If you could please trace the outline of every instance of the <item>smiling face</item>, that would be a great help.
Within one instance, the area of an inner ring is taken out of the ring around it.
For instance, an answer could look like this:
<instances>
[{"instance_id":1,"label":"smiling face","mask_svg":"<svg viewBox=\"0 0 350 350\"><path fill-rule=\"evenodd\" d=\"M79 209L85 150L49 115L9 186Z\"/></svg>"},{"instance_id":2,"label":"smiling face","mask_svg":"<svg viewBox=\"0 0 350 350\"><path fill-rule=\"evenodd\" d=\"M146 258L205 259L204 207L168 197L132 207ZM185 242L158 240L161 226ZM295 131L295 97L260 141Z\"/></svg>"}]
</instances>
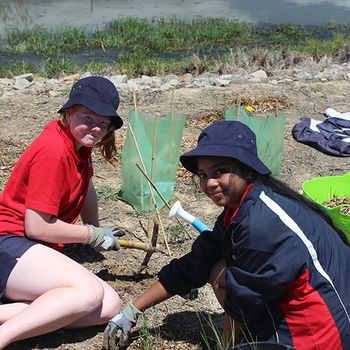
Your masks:
<instances>
[{"instance_id":1,"label":"smiling face","mask_svg":"<svg viewBox=\"0 0 350 350\"><path fill-rule=\"evenodd\" d=\"M68 126L71 133L74 138L75 145L78 150L83 146L91 148L95 145L107 134L111 121L111 117L102 116L98 115L91 111L87 108L81 105L75 105L65 111L65 115Z\"/></svg>"},{"instance_id":2,"label":"smiling face","mask_svg":"<svg viewBox=\"0 0 350 350\"><path fill-rule=\"evenodd\" d=\"M200 182L200 188L217 206L226 206L235 209L239 206L240 201L247 186L247 181L238 175L232 172L234 168L234 163L229 158L221 157L198 157L197 162L197 172Z\"/></svg>"}]
</instances>

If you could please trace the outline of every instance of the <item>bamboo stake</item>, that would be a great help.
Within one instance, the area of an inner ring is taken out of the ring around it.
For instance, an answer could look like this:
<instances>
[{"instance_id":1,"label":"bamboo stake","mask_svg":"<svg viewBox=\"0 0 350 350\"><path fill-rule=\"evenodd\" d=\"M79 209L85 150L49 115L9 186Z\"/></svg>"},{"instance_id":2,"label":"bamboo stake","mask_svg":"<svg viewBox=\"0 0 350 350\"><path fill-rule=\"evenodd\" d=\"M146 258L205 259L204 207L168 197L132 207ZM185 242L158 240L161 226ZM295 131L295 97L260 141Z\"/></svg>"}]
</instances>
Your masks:
<instances>
[{"instance_id":1,"label":"bamboo stake","mask_svg":"<svg viewBox=\"0 0 350 350\"><path fill-rule=\"evenodd\" d=\"M130 123L129 125L129 129L132 135L138 154L140 161L144 170L141 171L145 174L146 174L146 168L140 151L139 146L137 141L132 127ZM155 198L152 190L150 180L147 175L147 182L149 187L151 198L152 196L153 204L154 204L157 215L159 215L159 211L157 207ZM164 234L164 241L166 245L168 252L169 256L171 256L170 248L169 247L166 236ZM161 227L161 220L160 221L159 219ZM137 163L136 165L139 167L139 166Z\"/></svg>"},{"instance_id":2,"label":"bamboo stake","mask_svg":"<svg viewBox=\"0 0 350 350\"><path fill-rule=\"evenodd\" d=\"M240 96L241 95L237 94L236 103L235 115L238 117L240 116L240 109L241 101ZM239 121L239 118L238 119Z\"/></svg>"},{"instance_id":3,"label":"bamboo stake","mask_svg":"<svg viewBox=\"0 0 350 350\"><path fill-rule=\"evenodd\" d=\"M133 91L133 95L134 109L136 113L137 111L137 94L135 90Z\"/></svg>"},{"instance_id":4,"label":"bamboo stake","mask_svg":"<svg viewBox=\"0 0 350 350\"><path fill-rule=\"evenodd\" d=\"M174 89L172 89L171 94L171 120L173 120L174 108L173 104L174 102Z\"/></svg>"},{"instance_id":5,"label":"bamboo stake","mask_svg":"<svg viewBox=\"0 0 350 350\"><path fill-rule=\"evenodd\" d=\"M171 97L170 106L171 110L170 115L170 127L171 141L175 140L174 139L174 134L175 128L173 127L174 119L174 89L172 89L171 92ZM170 146L169 153L169 159L171 163L173 159L174 149L174 143L171 148Z\"/></svg>"},{"instance_id":6,"label":"bamboo stake","mask_svg":"<svg viewBox=\"0 0 350 350\"><path fill-rule=\"evenodd\" d=\"M154 179L154 170L155 152L156 141L157 131L157 127L158 119L157 115L154 119L153 139L152 149L151 162L151 176L152 182ZM150 230L151 222L151 212L149 212L148 223L148 227L147 232L151 231ZM151 208L152 204L152 200L153 202L152 196L150 196L149 201L149 205Z\"/></svg>"},{"instance_id":7,"label":"bamboo stake","mask_svg":"<svg viewBox=\"0 0 350 350\"><path fill-rule=\"evenodd\" d=\"M155 119L155 123L154 125L153 136L152 153L151 171L151 179L153 182L154 178L154 169L155 151L156 142L157 132L157 128L158 118L156 115Z\"/></svg>"},{"instance_id":8,"label":"bamboo stake","mask_svg":"<svg viewBox=\"0 0 350 350\"><path fill-rule=\"evenodd\" d=\"M129 124L129 128L133 138L135 144L138 152L138 154L143 165L144 166L140 151L138 147L138 145L136 141L136 138L130 123ZM133 96L134 110L136 114L137 112L137 93L135 89L133 91ZM141 178L141 184L140 182L141 190L141 207L144 208L144 195L143 182ZM147 228L146 233L149 238L149 227L147 224Z\"/></svg>"},{"instance_id":9,"label":"bamboo stake","mask_svg":"<svg viewBox=\"0 0 350 350\"><path fill-rule=\"evenodd\" d=\"M276 107L276 111L275 109L276 117L278 117L279 111L279 104L277 100Z\"/></svg>"},{"instance_id":10,"label":"bamboo stake","mask_svg":"<svg viewBox=\"0 0 350 350\"><path fill-rule=\"evenodd\" d=\"M143 161L139 147L134 133L132 129L131 124L129 124L131 133L132 133L133 139L137 149L140 160L144 168L145 169L146 169ZM133 96L134 108L136 114L137 112L137 93L135 89L133 92ZM141 179L141 198L142 204L141 202L141 207L144 208L144 195L143 182ZM149 212L146 234L147 232L147 237L149 237L150 228L151 224L151 218L150 220L151 215ZM150 200L149 204L150 208L152 204L152 196L150 196ZM150 190L151 192L151 187Z\"/></svg>"},{"instance_id":11,"label":"bamboo stake","mask_svg":"<svg viewBox=\"0 0 350 350\"><path fill-rule=\"evenodd\" d=\"M165 232L164 228L160 215L159 211L157 208L156 213L158 218L159 224L161 228L162 234L164 238L165 244L166 245L169 256L171 256L171 252L169 247L168 244L167 238L166 238L167 236Z\"/></svg>"},{"instance_id":12,"label":"bamboo stake","mask_svg":"<svg viewBox=\"0 0 350 350\"><path fill-rule=\"evenodd\" d=\"M148 181L156 191L157 193L160 197L164 203L167 207L169 209L171 209L171 207L167 201L165 199L156 186L148 176L145 171L141 168L139 164L136 163L136 165L140 171L141 171ZM175 217L175 218L178 222L181 225L188 236L189 238L193 238L192 237L186 229L183 224L179 219Z\"/></svg>"}]
</instances>

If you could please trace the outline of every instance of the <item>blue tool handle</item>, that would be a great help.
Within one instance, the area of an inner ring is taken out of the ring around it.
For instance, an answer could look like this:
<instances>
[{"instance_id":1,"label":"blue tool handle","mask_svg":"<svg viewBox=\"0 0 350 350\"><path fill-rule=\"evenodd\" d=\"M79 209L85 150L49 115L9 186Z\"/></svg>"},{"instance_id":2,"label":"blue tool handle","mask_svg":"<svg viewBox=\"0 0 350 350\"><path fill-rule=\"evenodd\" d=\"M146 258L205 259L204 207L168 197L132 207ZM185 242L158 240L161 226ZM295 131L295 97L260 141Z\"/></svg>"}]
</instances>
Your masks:
<instances>
[{"instance_id":1,"label":"blue tool handle","mask_svg":"<svg viewBox=\"0 0 350 350\"><path fill-rule=\"evenodd\" d=\"M196 229L201 233L204 231L213 231L210 228L197 218L194 218L196 219L192 222L192 226Z\"/></svg>"}]
</instances>

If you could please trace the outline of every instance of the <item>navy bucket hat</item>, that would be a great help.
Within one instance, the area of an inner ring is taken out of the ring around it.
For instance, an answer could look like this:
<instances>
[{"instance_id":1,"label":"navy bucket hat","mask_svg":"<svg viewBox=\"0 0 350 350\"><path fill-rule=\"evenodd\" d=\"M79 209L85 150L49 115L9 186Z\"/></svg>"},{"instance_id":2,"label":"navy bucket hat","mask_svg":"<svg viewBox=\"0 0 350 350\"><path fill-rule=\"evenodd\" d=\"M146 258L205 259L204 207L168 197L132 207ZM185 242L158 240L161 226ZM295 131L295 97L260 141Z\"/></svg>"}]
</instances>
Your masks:
<instances>
[{"instance_id":1,"label":"navy bucket hat","mask_svg":"<svg viewBox=\"0 0 350 350\"><path fill-rule=\"evenodd\" d=\"M196 148L182 155L180 158L181 163L186 169L195 174L197 173L197 157L209 156L226 157L234 159L248 166L257 172L263 175L269 175L272 173L259 158L257 154L256 137L255 133L243 123L236 121L228 121L220 121L205 128L201 133L198 139L198 143Z\"/></svg>"},{"instance_id":2,"label":"navy bucket hat","mask_svg":"<svg viewBox=\"0 0 350 350\"><path fill-rule=\"evenodd\" d=\"M103 116L111 117L116 130L118 129L123 125L123 121L116 111L118 108L120 100L118 92L113 83L108 79L101 76L91 76L89 77L83 78L76 82L71 89L68 101L67 101L57 113L61 113L66 109L75 105L83 105L96 114Z\"/></svg>"}]
</instances>

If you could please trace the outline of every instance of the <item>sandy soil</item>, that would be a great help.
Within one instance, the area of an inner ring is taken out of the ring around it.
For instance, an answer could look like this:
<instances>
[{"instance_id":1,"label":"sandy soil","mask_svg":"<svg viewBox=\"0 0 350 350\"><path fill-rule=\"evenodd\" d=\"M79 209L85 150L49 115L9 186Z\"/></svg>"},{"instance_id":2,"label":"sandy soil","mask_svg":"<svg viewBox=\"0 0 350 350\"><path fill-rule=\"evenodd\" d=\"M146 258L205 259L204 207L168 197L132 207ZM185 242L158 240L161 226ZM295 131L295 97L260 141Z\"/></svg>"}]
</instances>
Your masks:
<instances>
[{"instance_id":1,"label":"sandy soil","mask_svg":"<svg viewBox=\"0 0 350 350\"><path fill-rule=\"evenodd\" d=\"M293 140L291 130L303 115L323 120L322 110L324 105L332 105L340 111L350 111L349 93L350 81L325 82L324 83L316 82L275 85L263 83L233 85L223 88L181 89L175 90L174 109L186 114L186 122L181 149L185 151L193 146L201 128L222 117L227 106L231 105L238 95L253 98L262 97L268 100L277 97L286 102L286 124L283 160L280 177L296 190L300 190L303 182L314 177L328 175L341 175L349 170L349 158L332 157ZM189 239L186 234L178 230L175 222L166 218L168 210L164 208L161 212L163 225L168 236L172 257L159 253L154 253L145 272L137 273L145 253L137 250L126 249L116 252L96 253L88 247L77 245L67 248L66 253L112 285L119 293L125 302L132 299L155 281L158 270L173 257L180 256L189 250L192 242L197 234L190 226L186 228L193 238ZM199 297L194 300L186 300L180 297L175 297L147 311L146 314L148 325L140 328L149 330L141 338L137 328L133 334L133 342L129 349L204 349L198 322L198 312L211 316L219 326L222 319L222 312L207 285L199 291ZM69 89L68 87L57 94L28 92L12 96L0 98L0 191L4 186L7 178L16 161L25 148L38 134L47 122L56 117L56 112L65 100ZM8 348L12 350L39 349L61 350L76 349L93 350L102 348L102 334L104 327L93 327L85 330L60 330L51 334L16 343ZM101 225L115 224L125 227L129 233L128 240L148 240L143 228L148 226L149 215L135 212L131 206L119 200L112 199L100 201ZM180 168L173 200L179 199L185 209L203 219L208 225L212 225L220 210L208 201L198 191L189 177ZM95 161L95 183L98 188L108 187L116 191L120 188L119 162L116 167L106 163L96 154ZM138 108L143 111L161 115L170 112L170 92L158 93L148 92L139 97ZM132 107L132 95L122 95L121 115L125 116ZM117 134L119 148L121 149L126 131L126 124ZM165 251L164 240L161 234L158 242Z\"/></svg>"}]
</instances>

